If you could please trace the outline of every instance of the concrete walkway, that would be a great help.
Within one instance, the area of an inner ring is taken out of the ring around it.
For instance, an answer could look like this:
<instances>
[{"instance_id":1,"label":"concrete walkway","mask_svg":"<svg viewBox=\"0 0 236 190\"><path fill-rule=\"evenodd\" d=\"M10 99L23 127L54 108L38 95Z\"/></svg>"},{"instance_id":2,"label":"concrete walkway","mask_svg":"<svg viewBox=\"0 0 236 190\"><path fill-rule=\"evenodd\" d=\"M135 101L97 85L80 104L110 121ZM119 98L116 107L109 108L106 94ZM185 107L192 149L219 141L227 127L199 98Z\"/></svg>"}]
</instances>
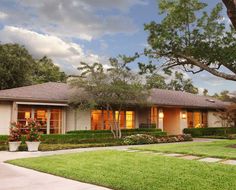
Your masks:
<instances>
[{"instance_id":1,"label":"concrete walkway","mask_svg":"<svg viewBox=\"0 0 236 190\"><path fill-rule=\"evenodd\" d=\"M127 149L133 147L148 146L150 145L134 145L132 146L122 146L106 147L84 148L65 150L54 151L42 152L16 152L0 151L0 190L33 190L31 189L38 190L60 190L64 189L73 190L109 190L108 188L100 187L95 185L83 183L48 174L28 169L11 165L3 162L9 160L20 158L38 157L41 156L55 155L71 153L75 153L91 151L108 150L117 150L135 152ZM194 139L195 142L209 142L214 141L213 139ZM192 143L190 142L181 142L184 143ZM163 146L166 144L162 144Z\"/></svg>"}]
</instances>

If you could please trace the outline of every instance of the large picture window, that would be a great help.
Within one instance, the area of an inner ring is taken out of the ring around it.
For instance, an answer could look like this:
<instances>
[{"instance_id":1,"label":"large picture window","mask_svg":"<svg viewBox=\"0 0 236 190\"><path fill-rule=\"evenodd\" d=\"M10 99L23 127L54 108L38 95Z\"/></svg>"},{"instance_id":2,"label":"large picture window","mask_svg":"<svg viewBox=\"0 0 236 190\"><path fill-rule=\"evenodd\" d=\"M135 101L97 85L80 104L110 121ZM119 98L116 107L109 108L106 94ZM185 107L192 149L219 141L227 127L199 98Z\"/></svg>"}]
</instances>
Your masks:
<instances>
[{"instance_id":1,"label":"large picture window","mask_svg":"<svg viewBox=\"0 0 236 190\"><path fill-rule=\"evenodd\" d=\"M39 122L42 126L40 130L43 134L58 134L62 133L62 109L58 108L47 107L33 106L28 106L18 105L18 108L17 121L23 125L24 125L28 122L26 121L31 118L34 119Z\"/></svg>"},{"instance_id":2,"label":"large picture window","mask_svg":"<svg viewBox=\"0 0 236 190\"><path fill-rule=\"evenodd\" d=\"M198 128L207 127L208 120L207 117L207 112L203 111L189 111L188 110L187 115L188 128Z\"/></svg>"},{"instance_id":3,"label":"large picture window","mask_svg":"<svg viewBox=\"0 0 236 190\"><path fill-rule=\"evenodd\" d=\"M110 127L109 123L113 121L113 117L115 117L116 121L118 120L118 111L115 111L113 116L113 114L112 111L102 110L93 110L91 114L91 129L94 130L109 130L110 128ZM121 111L120 113L119 120L121 130L126 128L129 129L135 128L135 116L134 111Z\"/></svg>"}]
</instances>

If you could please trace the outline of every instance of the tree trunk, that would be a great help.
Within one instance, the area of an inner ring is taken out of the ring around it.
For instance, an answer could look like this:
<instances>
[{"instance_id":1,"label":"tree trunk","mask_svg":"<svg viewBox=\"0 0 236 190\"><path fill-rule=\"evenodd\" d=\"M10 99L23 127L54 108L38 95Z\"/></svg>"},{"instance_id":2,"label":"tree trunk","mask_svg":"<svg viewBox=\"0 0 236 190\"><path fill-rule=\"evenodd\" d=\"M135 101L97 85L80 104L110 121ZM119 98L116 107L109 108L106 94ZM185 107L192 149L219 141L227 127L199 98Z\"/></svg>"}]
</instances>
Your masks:
<instances>
[{"instance_id":1,"label":"tree trunk","mask_svg":"<svg viewBox=\"0 0 236 190\"><path fill-rule=\"evenodd\" d=\"M222 0L225 5L227 9L227 14L229 18L231 21L231 22L235 29L236 29L236 0Z\"/></svg>"}]
</instances>

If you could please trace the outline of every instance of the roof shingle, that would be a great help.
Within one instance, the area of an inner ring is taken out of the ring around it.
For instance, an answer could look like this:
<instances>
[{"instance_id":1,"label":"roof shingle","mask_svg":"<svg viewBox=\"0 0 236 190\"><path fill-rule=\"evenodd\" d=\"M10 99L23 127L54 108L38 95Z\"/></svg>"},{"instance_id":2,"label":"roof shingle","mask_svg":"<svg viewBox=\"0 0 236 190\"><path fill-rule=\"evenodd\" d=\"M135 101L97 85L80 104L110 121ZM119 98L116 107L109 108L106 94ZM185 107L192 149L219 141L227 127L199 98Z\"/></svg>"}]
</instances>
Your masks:
<instances>
[{"instance_id":1,"label":"roof shingle","mask_svg":"<svg viewBox=\"0 0 236 190\"><path fill-rule=\"evenodd\" d=\"M15 101L29 101L52 102L56 102L67 103L69 98L70 90L69 85L64 83L49 82L47 83L39 84L35 85L3 90L0 91L0 100ZM189 93L185 92L165 90L159 89L152 89L149 100L153 104L163 106L172 106L200 108L211 108L216 109L225 107L228 103L223 102L219 100Z\"/></svg>"}]
</instances>

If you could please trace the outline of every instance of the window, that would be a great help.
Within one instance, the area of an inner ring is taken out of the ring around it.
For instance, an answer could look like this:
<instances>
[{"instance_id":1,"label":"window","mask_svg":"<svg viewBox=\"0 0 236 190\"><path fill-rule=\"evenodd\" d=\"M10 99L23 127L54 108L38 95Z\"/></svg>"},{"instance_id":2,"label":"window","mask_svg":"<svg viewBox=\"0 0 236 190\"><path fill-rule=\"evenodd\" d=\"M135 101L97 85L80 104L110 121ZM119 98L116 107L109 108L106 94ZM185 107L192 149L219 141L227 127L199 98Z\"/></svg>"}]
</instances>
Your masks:
<instances>
[{"instance_id":1,"label":"window","mask_svg":"<svg viewBox=\"0 0 236 190\"><path fill-rule=\"evenodd\" d=\"M188 110L187 115L188 128L196 128L207 127L208 120L207 117L207 112L201 111L189 111Z\"/></svg>"},{"instance_id":2,"label":"window","mask_svg":"<svg viewBox=\"0 0 236 190\"><path fill-rule=\"evenodd\" d=\"M62 111L59 109L51 109L50 125L50 133L57 134L63 133L62 132Z\"/></svg>"},{"instance_id":3,"label":"window","mask_svg":"<svg viewBox=\"0 0 236 190\"><path fill-rule=\"evenodd\" d=\"M156 124L154 125L158 126L158 111L157 107L151 107L150 122L152 124Z\"/></svg>"},{"instance_id":4,"label":"window","mask_svg":"<svg viewBox=\"0 0 236 190\"><path fill-rule=\"evenodd\" d=\"M103 129L102 125L103 127L102 120L102 110L94 110L93 112L92 110L92 115L91 119L92 123L92 130L101 130Z\"/></svg>"},{"instance_id":5,"label":"window","mask_svg":"<svg viewBox=\"0 0 236 190\"><path fill-rule=\"evenodd\" d=\"M134 121L135 123L135 118L134 111L126 111L126 127L127 129L131 129L134 128L135 124Z\"/></svg>"},{"instance_id":6,"label":"window","mask_svg":"<svg viewBox=\"0 0 236 190\"><path fill-rule=\"evenodd\" d=\"M62 133L62 109L58 108L57 109L49 107L33 106L28 106L18 105L18 108L17 121L22 124L25 125L28 119L32 118L39 122L42 126L40 130L42 133L47 134L47 133L56 134Z\"/></svg>"},{"instance_id":7,"label":"window","mask_svg":"<svg viewBox=\"0 0 236 190\"><path fill-rule=\"evenodd\" d=\"M115 111L115 112L114 116L113 115L112 111L102 110L93 110L91 114L91 129L94 130L109 130L110 128L110 123L113 122L113 117L116 117L115 118L117 122L118 119L118 111ZM121 129L127 128L128 129L134 128L135 126L135 122L134 111L121 111L119 116L120 124Z\"/></svg>"},{"instance_id":8,"label":"window","mask_svg":"<svg viewBox=\"0 0 236 190\"><path fill-rule=\"evenodd\" d=\"M38 109L34 109L34 117L38 123L39 122L41 124L41 128L40 131L44 133L42 134L47 134L47 118L48 116L47 109L36 108Z\"/></svg>"}]
</instances>

